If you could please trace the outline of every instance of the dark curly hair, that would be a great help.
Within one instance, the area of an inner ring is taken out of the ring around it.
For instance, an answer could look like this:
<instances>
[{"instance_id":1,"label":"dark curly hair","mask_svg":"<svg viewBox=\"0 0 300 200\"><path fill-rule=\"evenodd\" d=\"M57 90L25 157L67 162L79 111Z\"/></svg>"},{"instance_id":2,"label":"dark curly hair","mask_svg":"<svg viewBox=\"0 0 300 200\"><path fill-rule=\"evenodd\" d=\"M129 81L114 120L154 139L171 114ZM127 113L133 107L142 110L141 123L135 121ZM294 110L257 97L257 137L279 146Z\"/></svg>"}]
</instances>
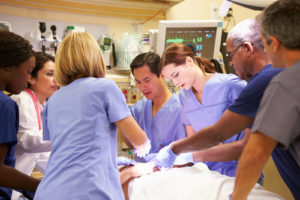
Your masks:
<instances>
[{"instance_id":1,"label":"dark curly hair","mask_svg":"<svg viewBox=\"0 0 300 200\"><path fill-rule=\"evenodd\" d=\"M20 36L14 33L8 31L0 30L0 67L2 68L9 67L18 66L25 61L30 58L33 54L32 45L27 40Z\"/></svg>"}]
</instances>

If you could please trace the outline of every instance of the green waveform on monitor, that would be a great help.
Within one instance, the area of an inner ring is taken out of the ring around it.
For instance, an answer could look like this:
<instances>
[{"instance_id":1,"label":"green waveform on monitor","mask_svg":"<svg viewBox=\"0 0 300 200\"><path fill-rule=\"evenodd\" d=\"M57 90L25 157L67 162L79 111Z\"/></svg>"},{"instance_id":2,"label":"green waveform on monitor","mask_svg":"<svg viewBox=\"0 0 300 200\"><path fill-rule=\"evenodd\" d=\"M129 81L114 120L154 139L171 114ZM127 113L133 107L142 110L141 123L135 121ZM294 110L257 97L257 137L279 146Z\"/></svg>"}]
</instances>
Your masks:
<instances>
[{"instance_id":1,"label":"green waveform on monitor","mask_svg":"<svg viewBox=\"0 0 300 200\"><path fill-rule=\"evenodd\" d=\"M174 39L167 39L166 43L168 44L169 43L183 43L184 39L178 38Z\"/></svg>"}]
</instances>

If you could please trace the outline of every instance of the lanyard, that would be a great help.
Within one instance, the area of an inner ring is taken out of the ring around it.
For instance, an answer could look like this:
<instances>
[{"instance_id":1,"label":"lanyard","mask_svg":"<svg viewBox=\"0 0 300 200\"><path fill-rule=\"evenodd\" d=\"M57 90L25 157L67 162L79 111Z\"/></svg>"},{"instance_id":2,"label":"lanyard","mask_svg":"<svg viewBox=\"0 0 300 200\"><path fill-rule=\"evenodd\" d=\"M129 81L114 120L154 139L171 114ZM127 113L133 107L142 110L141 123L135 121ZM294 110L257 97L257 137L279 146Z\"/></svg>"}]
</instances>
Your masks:
<instances>
[{"instance_id":1,"label":"lanyard","mask_svg":"<svg viewBox=\"0 0 300 200\"><path fill-rule=\"evenodd\" d=\"M30 95L32 100L33 100L37 116L38 120L39 130L43 129L42 128L41 123L41 119L40 119L41 117L39 111L37 99L35 95L33 94L32 90L31 90L28 88L26 88L25 91Z\"/></svg>"}]
</instances>

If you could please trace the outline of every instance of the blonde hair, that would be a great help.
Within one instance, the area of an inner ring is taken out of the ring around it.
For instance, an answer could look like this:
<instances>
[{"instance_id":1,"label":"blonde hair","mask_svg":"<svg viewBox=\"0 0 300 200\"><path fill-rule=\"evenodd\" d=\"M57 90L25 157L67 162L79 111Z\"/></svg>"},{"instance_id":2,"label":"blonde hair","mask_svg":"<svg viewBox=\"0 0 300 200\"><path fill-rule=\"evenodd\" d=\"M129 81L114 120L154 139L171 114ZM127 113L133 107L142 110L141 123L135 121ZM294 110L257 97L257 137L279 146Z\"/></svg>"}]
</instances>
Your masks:
<instances>
[{"instance_id":1,"label":"blonde hair","mask_svg":"<svg viewBox=\"0 0 300 200\"><path fill-rule=\"evenodd\" d=\"M106 72L106 67L102 53L100 48L95 38L88 33L72 33L63 40L59 46L56 58L55 73L55 78L59 85L64 86L80 78L89 77L93 77L97 78L104 77Z\"/></svg>"}]
</instances>

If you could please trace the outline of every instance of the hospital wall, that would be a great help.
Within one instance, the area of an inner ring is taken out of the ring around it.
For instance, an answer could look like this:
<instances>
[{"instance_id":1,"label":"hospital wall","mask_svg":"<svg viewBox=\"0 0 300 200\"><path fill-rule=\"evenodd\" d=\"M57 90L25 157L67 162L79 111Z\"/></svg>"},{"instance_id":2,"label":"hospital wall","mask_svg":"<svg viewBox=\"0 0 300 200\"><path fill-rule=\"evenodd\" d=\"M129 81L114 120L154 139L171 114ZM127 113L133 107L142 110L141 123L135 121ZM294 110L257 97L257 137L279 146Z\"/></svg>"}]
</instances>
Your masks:
<instances>
[{"instance_id":1,"label":"hospital wall","mask_svg":"<svg viewBox=\"0 0 300 200\"><path fill-rule=\"evenodd\" d=\"M224 20L220 18L216 18L216 12L212 11L214 9L212 8L220 9L222 5L223 1L223 0L185 0L181 2L168 9L166 13L166 19L171 20L184 20L182 19L191 20L199 19L204 20L217 19ZM260 11L256 11L236 5L237 4L232 4L231 7L233 10L233 16L236 24L237 23L248 18L254 18L258 13L259 15ZM234 25L233 21L231 22L230 22L227 30L230 30ZM224 23L224 28L226 26L228 21L225 18Z\"/></svg>"}]
</instances>

